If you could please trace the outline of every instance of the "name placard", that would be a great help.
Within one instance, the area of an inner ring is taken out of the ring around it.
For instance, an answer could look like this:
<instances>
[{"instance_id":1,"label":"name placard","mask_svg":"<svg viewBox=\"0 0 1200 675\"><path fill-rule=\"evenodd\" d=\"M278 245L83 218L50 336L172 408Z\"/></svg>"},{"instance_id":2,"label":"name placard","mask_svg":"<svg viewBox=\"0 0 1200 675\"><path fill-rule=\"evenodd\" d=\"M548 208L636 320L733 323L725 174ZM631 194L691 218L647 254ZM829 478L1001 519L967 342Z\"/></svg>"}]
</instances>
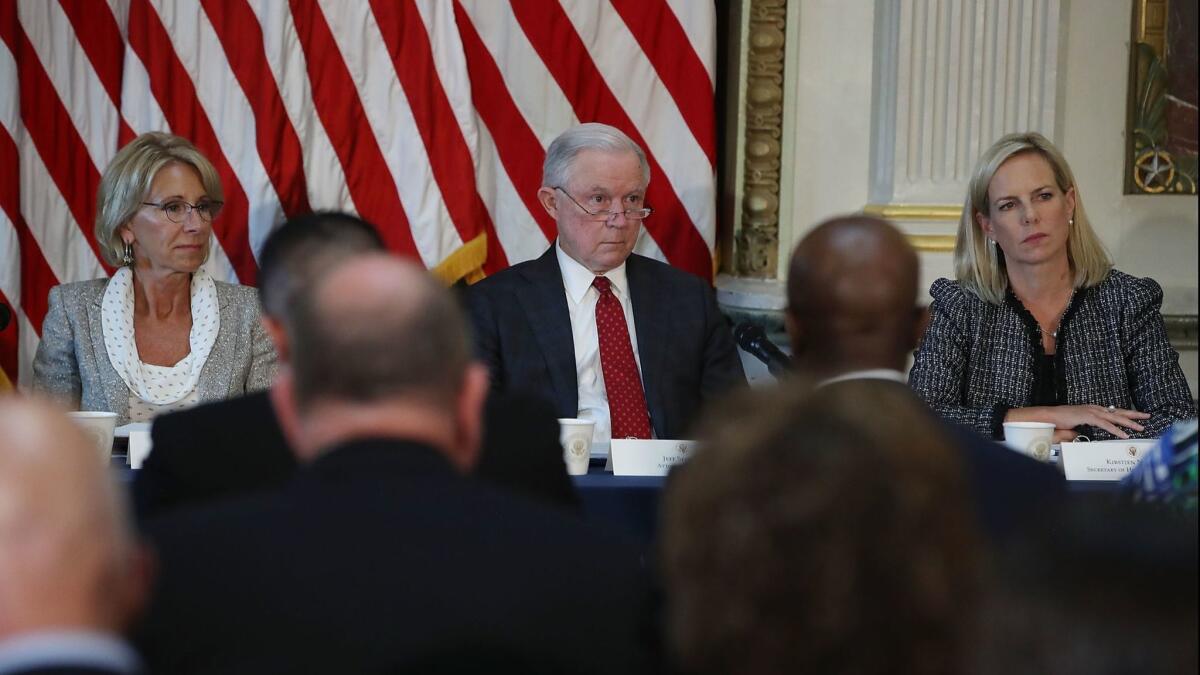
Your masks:
<instances>
[{"instance_id":1,"label":"name placard","mask_svg":"<svg viewBox=\"0 0 1200 675\"><path fill-rule=\"evenodd\" d=\"M142 463L151 451L152 444L150 431L147 429L130 430L128 437L128 452L129 464L132 469L140 469Z\"/></svg>"},{"instance_id":2,"label":"name placard","mask_svg":"<svg viewBox=\"0 0 1200 675\"><path fill-rule=\"evenodd\" d=\"M1061 444L1061 461L1066 480L1107 481L1117 481L1129 474L1146 453L1157 441L1153 439L1140 439L1138 440L1115 440L1088 442L1065 442Z\"/></svg>"},{"instance_id":3,"label":"name placard","mask_svg":"<svg viewBox=\"0 0 1200 675\"><path fill-rule=\"evenodd\" d=\"M695 442L687 440L642 440L614 439L611 444L610 453L611 464L614 475L627 476L665 476L670 468L687 460L691 455Z\"/></svg>"}]
</instances>

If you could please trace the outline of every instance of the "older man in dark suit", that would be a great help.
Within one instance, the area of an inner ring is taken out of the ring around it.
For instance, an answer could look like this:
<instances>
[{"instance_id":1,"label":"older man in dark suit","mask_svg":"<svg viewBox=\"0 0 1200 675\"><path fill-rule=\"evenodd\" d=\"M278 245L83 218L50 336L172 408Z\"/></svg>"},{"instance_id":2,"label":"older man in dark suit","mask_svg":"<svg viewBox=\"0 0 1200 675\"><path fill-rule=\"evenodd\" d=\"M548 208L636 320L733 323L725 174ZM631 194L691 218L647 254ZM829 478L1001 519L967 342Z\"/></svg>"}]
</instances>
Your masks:
<instances>
[{"instance_id":1,"label":"older man in dark suit","mask_svg":"<svg viewBox=\"0 0 1200 675\"><path fill-rule=\"evenodd\" d=\"M596 421L594 441L604 442L612 438L678 438L683 436L701 404L746 381L727 322L717 308L710 286L702 279L632 252L644 221L653 212L643 199L651 176L643 150L617 128L595 123L578 125L559 136L548 149L537 200L558 225L558 240L541 257L512 267L471 287L469 297L478 353L490 368L493 389L533 391L552 401L559 416L588 418Z\"/></svg>"},{"instance_id":2,"label":"older man in dark suit","mask_svg":"<svg viewBox=\"0 0 1200 675\"><path fill-rule=\"evenodd\" d=\"M161 577L136 641L153 673L264 673L505 672L640 673L653 666L649 585L636 548L557 509L511 494L465 475L477 460L488 374L471 357L465 322L449 292L423 270L390 256L379 254L352 258L297 294L285 323L292 357L273 387L281 427L303 466L284 489L175 513L151 523L147 531L159 554Z\"/></svg>"}]
</instances>

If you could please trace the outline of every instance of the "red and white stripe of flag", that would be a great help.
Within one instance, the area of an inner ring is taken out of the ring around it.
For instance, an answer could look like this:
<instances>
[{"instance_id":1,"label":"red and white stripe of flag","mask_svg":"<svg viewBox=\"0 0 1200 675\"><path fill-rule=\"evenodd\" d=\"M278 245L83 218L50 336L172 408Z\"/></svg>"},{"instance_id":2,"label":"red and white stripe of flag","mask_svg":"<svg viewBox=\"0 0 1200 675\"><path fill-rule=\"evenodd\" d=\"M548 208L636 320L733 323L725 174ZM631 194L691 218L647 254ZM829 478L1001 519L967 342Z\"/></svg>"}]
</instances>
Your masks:
<instances>
[{"instance_id":1,"label":"red and white stripe of flag","mask_svg":"<svg viewBox=\"0 0 1200 675\"><path fill-rule=\"evenodd\" d=\"M214 227L214 249L207 266L216 277L253 284L262 240L287 216L317 208L353 211L379 226L389 246L452 279L477 271L492 272L539 255L555 237L555 225L535 202L545 148L562 129L585 120L619 126L647 150L653 177L646 200L656 209L636 250L708 278L712 275L715 231L713 74L715 55L715 8L706 0L0 0L0 301L14 307L14 323L0 333L0 380L28 382L50 286L109 274L92 231L96 186L101 172L118 148L139 133L160 129L188 137L214 162L226 192L226 207Z\"/></svg>"}]
</instances>

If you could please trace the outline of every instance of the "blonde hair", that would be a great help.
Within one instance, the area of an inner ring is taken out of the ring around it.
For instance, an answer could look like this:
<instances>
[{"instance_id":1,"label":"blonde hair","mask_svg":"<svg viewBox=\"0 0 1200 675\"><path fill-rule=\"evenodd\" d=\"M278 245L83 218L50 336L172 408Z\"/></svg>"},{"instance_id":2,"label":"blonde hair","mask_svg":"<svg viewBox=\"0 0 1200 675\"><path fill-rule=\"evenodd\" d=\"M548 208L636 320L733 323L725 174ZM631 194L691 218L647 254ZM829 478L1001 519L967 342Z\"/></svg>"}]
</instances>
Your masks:
<instances>
[{"instance_id":1,"label":"blonde hair","mask_svg":"<svg viewBox=\"0 0 1200 675\"><path fill-rule=\"evenodd\" d=\"M179 162L190 166L197 171L208 197L214 201L223 201L223 192L219 176L211 163L191 142L182 137L162 132L149 132L138 136L119 151L105 169L98 186L95 222L95 236L105 260L111 265L121 265L124 252L124 244L118 229L130 220L142 204L158 171L170 162Z\"/></svg>"},{"instance_id":2,"label":"blonde hair","mask_svg":"<svg viewBox=\"0 0 1200 675\"><path fill-rule=\"evenodd\" d=\"M1045 159L1053 171L1057 187L1064 193L1075 187L1075 207L1068 235L1068 258L1074 274L1074 288L1085 288L1100 284L1113 266L1112 261L1089 222L1071 169L1059 150L1048 139L1036 132L1007 134L994 143L979 159L969 184L959 226L954 258L956 279L965 287L987 302L1001 305L1008 287L1008 277L1003 257L995 246L990 245L977 220L977 215L989 213L988 188L998 168L1017 154L1036 153Z\"/></svg>"}]
</instances>

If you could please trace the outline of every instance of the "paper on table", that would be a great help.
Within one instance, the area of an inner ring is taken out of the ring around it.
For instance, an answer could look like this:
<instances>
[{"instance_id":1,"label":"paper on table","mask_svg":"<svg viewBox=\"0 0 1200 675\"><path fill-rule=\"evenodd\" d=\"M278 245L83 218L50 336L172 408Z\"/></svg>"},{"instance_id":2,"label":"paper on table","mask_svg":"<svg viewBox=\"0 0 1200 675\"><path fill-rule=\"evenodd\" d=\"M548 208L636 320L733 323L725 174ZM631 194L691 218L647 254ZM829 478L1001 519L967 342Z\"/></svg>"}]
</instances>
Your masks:
<instances>
[{"instance_id":1,"label":"paper on table","mask_svg":"<svg viewBox=\"0 0 1200 675\"><path fill-rule=\"evenodd\" d=\"M1132 439L1085 442L1062 442L1061 458L1066 480L1113 481L1120 480L1134 468L1148 449L1156 443L1157 439Z\"/></svg>"},{"instance_id":2,"label":"paper on table","mask_svg":"<svg viewBox=\"0 0 1200 675\"><path fill-rule=\"evenodd\" d=\"M665 476L671 468L686 461L691 455L695 442L688 440L679 440L657 439L651 440L629 439L612 440L610 463L614 475L635 476Z\"/></svg>"},{"instance_id":3,"label":"paper on table","mask_svg":"<svg viewBox=\"0 0 1200 675\"><path fill-rule=\"evenodd\" d=\"M128 457L129 466L133 469L140 469L143 462L150 453L152 445L148 424L147 429L143 430L139 429L131 429L129 434Z\"/></svg>"}]
</instances>

